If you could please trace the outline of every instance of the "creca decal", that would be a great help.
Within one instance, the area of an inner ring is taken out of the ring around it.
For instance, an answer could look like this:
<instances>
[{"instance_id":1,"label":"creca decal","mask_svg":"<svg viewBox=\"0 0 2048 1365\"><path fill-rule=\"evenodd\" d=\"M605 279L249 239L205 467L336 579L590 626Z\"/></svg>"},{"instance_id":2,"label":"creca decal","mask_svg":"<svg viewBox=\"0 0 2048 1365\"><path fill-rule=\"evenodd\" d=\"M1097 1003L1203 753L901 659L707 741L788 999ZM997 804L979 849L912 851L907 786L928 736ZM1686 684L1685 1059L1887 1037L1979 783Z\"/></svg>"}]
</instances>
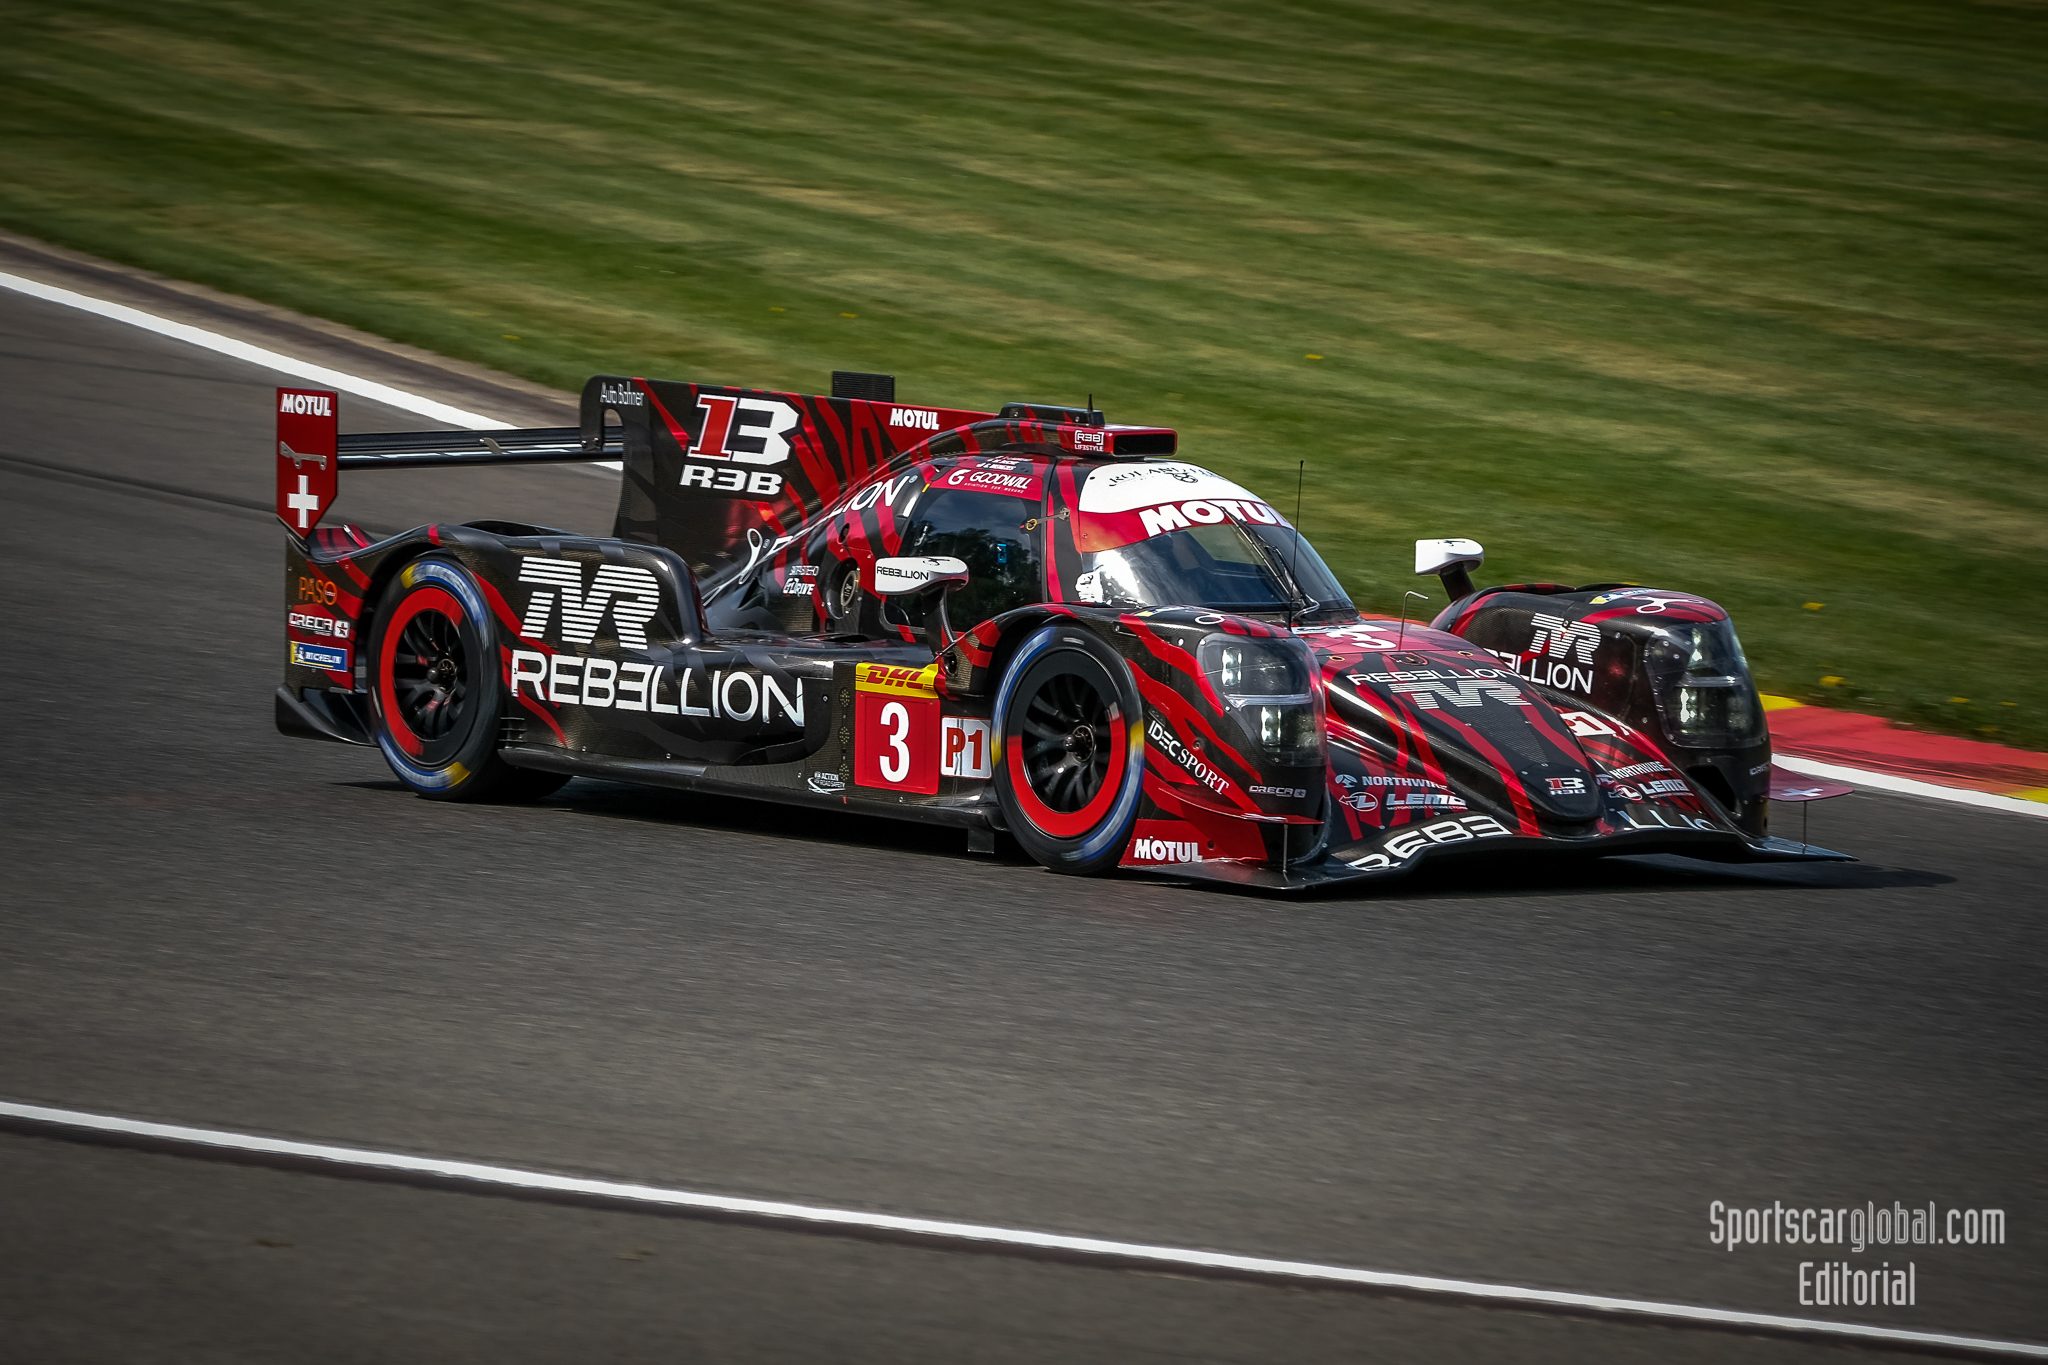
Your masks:
<instances>
[{"instance_id":1,"label":"creca decal","mask_svg":"<svg viewBox=\"0 0 2048 1365\"><path fill-rule=\"evenodd\" d=\"M771 674L742 669L682 667L520 649L511 651L510 680L512 697L527 695L555 704L766 724L783 722L800 729L804 724L804 702L801 687Z\"/></svg>"},{"instance_id":2,"label":"creca decal","mask_svg":"<svg viewBox=\"0 0 2048 1365\"><path fill-rule=\"evenodd\" d=\"M864 663L856 666L855 683L857 692L883 694L919 698L936 698L936 685L939 669L936 663L922 667L914 667Z\"/></svg>"},{"instance_id":3,"label":"creca decal","mask_svg":"<svg viewBox=\"0 0 2048 1365\"><path fill-rule=\"evenodd\" d=\"M292 630L336 640L347 640L351 638L353 626L349 620L303 610L290 610L288 614L288 627Z\"/></svg>"}]
</instances>

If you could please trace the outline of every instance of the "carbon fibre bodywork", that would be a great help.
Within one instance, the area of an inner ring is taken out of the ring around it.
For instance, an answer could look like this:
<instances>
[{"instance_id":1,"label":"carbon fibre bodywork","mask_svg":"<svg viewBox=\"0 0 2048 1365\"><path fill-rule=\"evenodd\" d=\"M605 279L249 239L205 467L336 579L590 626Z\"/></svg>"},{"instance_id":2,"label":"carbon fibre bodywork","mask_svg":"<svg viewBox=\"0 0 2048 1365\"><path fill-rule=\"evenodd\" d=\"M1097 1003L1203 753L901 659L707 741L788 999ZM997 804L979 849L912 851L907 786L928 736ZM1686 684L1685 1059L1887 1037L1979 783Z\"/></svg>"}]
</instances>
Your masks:
<instances>
[{"instance_id":1,"label":"carbon fibre bodywork","mask_svg":"<svg viewBox=\"0 0 2048 1365\"><path fill-rule=\"evenodd\" d=\"M287 661L278 724L289 732L378 744L403 777L407 758L378 727L391 660L369 657L380 607L419 576L439 574L493 642L505 687L497 750L512 765L993 829L1032 815L998 799L997 767L1023 761L1004 737L1014 665L1062 629L1087 633L1128 667L1141 713L1118 714L1107 831L1125 868L1278 889L1393 875L1443 854L1536 846L1586 852L1676 851L1714 858L1838 857L1767 837L1768 744L1760 713L1708 735L1670 700L1695 681L1672 626L1726 627L1720 608L1685 594L1532 585L1472 594L1425 627L1318 602L1314 611L1221 609L1199 602L1143 606L1100 600L1102 552L1204 525L1286 526L1271 506L1200 468L1171 461L1171 431L1099 425L1099 415L1025 409L997 414L599 376L585 388L581 447L625 462L616 534L600 539L495 521L423 527L373 544L349 527L293 526L290 470L280 470L280 515L286 522ZM877 561L933 548L938 507L971 508L973 519L945 545L971 560L968 629L955 630L942 597L914 603L875 592ZM1248 670L1301 689L1279 697L1230 681ZM379 436L376 460L433 444ZM295 415L293 455L322 445ZM361 467L342 437L337 467Z\"/></svg>"}]
</instances>

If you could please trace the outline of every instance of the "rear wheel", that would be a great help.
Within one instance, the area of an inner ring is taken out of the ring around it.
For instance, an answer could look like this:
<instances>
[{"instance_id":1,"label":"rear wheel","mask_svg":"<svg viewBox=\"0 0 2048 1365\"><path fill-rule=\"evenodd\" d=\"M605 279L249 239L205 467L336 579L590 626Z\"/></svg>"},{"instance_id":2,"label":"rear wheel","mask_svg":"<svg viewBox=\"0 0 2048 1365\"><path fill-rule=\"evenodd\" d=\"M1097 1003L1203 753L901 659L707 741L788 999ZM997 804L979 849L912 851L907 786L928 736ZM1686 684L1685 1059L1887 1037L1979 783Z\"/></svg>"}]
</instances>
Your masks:
<instances>
[{"instance_id":1,"label":"rear wheel","mask_svg":"<svg viewBox=\"0 0 2048 1365\"><path fill-rule=\"evenodd\" d=\"M377 612L370 653L372 709L376 742L396 775L417 794L432 799L470 801L535 799L561 787L566 777L514 768L497 753L496 740L504 689L492 624L474 579L460 564L432 555L407 565L390 585Z\"/></svg>"},{"instance_id":2,"label":"rear wheel","mask_svg":"<svg viewBox=\"0 0 2048 1365\"><path fill-rule=\"evenodd\" d=\"M1027 639L1010 661L998 691L995 716L998 749L993 761L998 799L1009 832L1033 859L1056 871L1090 875L1114 868L1127 844L1136 815L1143 755L1138 728L1142 711L1127 663L1095 637L1075 627L1046 627Z\"/></svg>"}]
</instances>

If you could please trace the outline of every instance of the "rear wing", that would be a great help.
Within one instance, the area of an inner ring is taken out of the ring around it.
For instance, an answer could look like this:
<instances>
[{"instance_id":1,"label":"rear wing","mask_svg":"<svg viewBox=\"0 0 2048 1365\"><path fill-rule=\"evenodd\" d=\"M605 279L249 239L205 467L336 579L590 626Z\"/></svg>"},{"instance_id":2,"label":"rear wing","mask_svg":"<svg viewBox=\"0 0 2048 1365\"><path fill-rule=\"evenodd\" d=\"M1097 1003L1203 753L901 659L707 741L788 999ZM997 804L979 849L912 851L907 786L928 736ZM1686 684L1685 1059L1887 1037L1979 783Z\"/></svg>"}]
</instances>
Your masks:
<instances>
[{"instance_id":1,"label":"rear wing","mask_svg":"<svg viewBox=\"0 0 2048 1365\"><path fill-rule=\"evenodd\" d=\"M586 443L579 428L553 428L339 434L338 395L331 391L283 388L277 389L276 514L289 533L302 541L307 541L336 500L340 470L463 465L587 462L621 459L624 447L617 431L599 431L595 443Z\"/></svg>"}]
</instances>

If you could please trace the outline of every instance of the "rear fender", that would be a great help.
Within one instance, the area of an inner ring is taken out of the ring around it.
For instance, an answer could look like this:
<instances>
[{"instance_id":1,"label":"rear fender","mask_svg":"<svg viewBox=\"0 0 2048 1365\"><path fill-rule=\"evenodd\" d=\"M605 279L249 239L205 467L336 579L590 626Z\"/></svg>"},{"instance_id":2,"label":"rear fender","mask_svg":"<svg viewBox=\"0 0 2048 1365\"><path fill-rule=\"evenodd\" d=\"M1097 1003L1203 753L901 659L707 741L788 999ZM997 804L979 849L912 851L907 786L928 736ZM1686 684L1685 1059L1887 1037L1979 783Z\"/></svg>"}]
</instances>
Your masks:
<instances>
[{"instance_id":1,"label":"rear fender","mask_svg":"<svg viewBox=\"0 0 2048 1365\"><path fill-rule=\"evenodd\" d=\"M707 634L695 577L679 556L663 548L495 523L489 528L468 525L420 527L371 544L340 541L287 544L286 582L288 645L286 689L363 692L368 680L367 648L379 607L392 582L423 556L439 553L457 561L476 579L505 646L522 641L544 651L561 646L572 629L599 640L644 640L647 646L675 647L702 642ZM307 650L320 641L332 642L326 649ZM600 580L604 566L617 566ZM505 534L530 529L537 534Z\"/></svg>"}]
</instances>

